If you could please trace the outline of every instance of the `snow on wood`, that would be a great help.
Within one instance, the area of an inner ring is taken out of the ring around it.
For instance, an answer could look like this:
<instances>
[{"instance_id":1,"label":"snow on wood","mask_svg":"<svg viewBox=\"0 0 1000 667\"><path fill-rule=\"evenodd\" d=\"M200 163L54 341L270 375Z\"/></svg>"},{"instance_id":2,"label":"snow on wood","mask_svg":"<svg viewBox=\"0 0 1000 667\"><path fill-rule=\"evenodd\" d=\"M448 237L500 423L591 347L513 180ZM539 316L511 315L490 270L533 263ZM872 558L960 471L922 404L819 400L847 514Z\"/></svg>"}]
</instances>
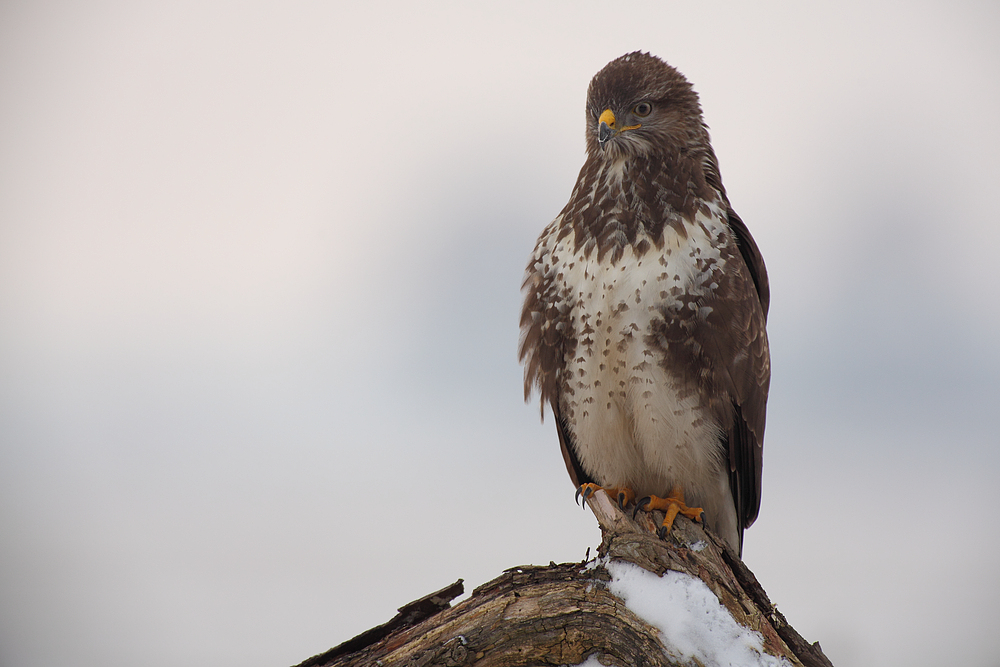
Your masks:
<instances>
[{"instance_id":1,"label":"snow on wood","mask_svg":"<svg viewBox=\"0 0 1000 667\"><path fill-rule=\"evenodd\" d=\"M654 529L663 515L623 512L602 492L588 502L604 533L597 560L558 565L515 567L474 590L470 597L451 607L448 603L460 592L460 582L403 607L395 619L304 662L300 667L328 667L354 665L444 665L511 666L530 665L719 665L734 664L832 667L818 646L802 639L770 602L754 576L722 542L693 522L679 517L667 539L658 538ZM418 614L403 613L411 609L422 609Z\"/></svg>"}]
</instances>

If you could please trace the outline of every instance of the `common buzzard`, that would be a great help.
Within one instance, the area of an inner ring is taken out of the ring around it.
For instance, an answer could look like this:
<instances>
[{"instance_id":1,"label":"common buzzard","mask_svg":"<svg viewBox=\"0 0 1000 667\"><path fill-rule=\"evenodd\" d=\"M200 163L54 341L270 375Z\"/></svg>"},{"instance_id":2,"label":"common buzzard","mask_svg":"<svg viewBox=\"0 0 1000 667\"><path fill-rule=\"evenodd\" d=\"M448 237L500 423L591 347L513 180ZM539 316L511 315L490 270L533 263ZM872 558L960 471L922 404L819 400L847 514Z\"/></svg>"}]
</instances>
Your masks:
<instances>
[{"instance_id":1,"label":"common buzzard","mask_svg":"<svg viewBox=\"0 0 1000 667\"><path fill-rule=\"evenodd\" d=\"M696 93L681 73L655 56L635 51L611 62L591 80L587 97L586 159L567 205L541 235L526 269L519 355L525 369L525 399L535 388L552 409L567 470L585 499L602 487L623 506L638 499L637 508L666 510L663 532L670 529L677 512L702 520L735 551L741 554L743 531L756 520L760 503L762 448L770 370L765 326L770 293L765 265L755 241L728 201Z\"/></svg>"}]
</instances>

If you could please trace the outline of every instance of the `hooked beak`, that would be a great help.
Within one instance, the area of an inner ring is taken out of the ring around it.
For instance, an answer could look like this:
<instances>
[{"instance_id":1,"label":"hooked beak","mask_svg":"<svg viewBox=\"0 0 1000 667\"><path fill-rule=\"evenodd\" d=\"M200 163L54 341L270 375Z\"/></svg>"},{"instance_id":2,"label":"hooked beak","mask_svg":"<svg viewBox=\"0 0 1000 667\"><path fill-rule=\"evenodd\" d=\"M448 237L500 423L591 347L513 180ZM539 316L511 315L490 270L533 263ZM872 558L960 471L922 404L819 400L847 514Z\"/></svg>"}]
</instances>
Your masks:
<instances>
[{"instance_id":1,"label":"hooked beak","mask_svg":"<svg viewBox=\"0 0 1000 667\"><path fill-rule=\"evenodd\" d=\"M610 109L606 109L602 113L599 118L598 135L599 145L603 148L608 140L612 138L616 134L615 129L616 120L614 114Z\"/></svg>"},{"instance_id":2,"label":"hooked beak","mask_svg":"<svg viewBox=\"0 0 1000 667\"><path fill-rule=\"evenodd\" d=\"M601 114L599 118L598 135L599 144L603 149L608 141L622 132L640 128L641 124L632 125L619 128L616 122L616 118L611 109L605 109Z\"/></svg>"}]
</instances>

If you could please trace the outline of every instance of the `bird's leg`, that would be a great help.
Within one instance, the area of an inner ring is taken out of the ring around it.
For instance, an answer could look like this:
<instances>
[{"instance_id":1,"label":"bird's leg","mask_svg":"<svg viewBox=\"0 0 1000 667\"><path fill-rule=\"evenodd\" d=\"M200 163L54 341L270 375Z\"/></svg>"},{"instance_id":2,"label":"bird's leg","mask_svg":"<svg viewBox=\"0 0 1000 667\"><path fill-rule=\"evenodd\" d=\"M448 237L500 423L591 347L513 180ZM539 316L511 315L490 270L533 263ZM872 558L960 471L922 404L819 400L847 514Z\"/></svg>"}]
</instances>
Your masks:
<instances>
[{"instance_id":1,"label":"bird's leg","mask_svg":"<svg viewBox=\"0 0 1000 667\"><path fill-rule=\"evenodd\" d=\"M599 490L604 490L612 499L616 499L620 510L624 510L624 507L635 500L635 495L631 488L625 487L605 487L592 483L585 483L580 486L576 492L575 498L578 503L581 495L583 499L583 506L585 509L587 499Z\"/></svg>"},{"instance_id":2,"label":"bird's leg","mask_svg":"<svg viewBox=\"0 0 1000 667\"><path fill-rule=\"evenodd\" d=\"M660 498L656 496L648 496L639 500L636 505L636 510L642 509L648 512L655 510L660 510L666 512L662 525L658 531L658 535L662 537L670 532L674 521L677 515L681 514L697 522L702 521L703 509L696 507L688 507L684 502L683 488L678 485L673 488L666 498Z\"/></svg>"}]
</instances>

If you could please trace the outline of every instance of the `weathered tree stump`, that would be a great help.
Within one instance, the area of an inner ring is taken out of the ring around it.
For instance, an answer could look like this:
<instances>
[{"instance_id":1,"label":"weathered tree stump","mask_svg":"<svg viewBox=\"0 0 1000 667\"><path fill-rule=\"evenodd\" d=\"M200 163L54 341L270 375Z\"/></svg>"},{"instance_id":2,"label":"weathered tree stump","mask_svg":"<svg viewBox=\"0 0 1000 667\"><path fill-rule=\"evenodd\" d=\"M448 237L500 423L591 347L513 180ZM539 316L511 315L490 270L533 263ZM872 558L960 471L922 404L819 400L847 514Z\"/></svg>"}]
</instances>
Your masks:
<instances>
[{"instance_id":1,"label":"weathered tree stump","mask_svg":"<svg viewBox=\"0 0 1000 667\"><path fill-rule=\"evenodd\" d=\"M474 590L470 597L452 607L450 601L463 593L462 580L403 607L395 618L303 663L299 667L340 667L350 665L476 666L573 665L594 657L603 665L633 666L704 665L704 657L685 653L672 644L670 627L657 627L633 611L612 589L617 588L613 572L625 561L656 575L674 571L688 584L703 581L739 626L758 633L755 664L786 664L809 667L833 667L817 644L809 644L792 628L772 604L752 573L730 549L700 526L680 516L666 539L657 538L655 530L662 515L639 512L634 520L601 492L588 502L604 533L597 559L578 563L515 567Z\"/></svg>"}]
</instances>

